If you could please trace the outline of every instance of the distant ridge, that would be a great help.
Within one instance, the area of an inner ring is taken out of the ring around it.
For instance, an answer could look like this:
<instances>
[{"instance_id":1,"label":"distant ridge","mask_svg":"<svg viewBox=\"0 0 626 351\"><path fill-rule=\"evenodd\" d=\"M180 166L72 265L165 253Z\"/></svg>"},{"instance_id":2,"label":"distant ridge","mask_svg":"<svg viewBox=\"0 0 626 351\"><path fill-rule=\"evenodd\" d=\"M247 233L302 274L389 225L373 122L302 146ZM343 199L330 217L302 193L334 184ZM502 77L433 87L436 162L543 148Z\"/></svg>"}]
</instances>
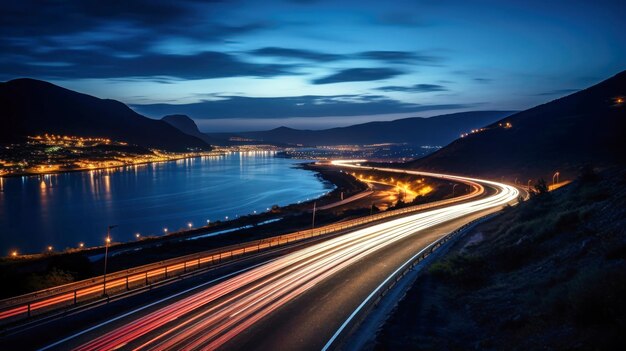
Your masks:
<instances>
[{"instance_id":1,"label":"distant ridge","mask_svg":"<svg viewBox=\"0 0 626 351\"><path fill-rule=\"evenodd\" d=\"M372 122L345 127L320 130L301 130L289 128L284 126L266 131L231 133L217 133L208 135L225 139L234 136L269 142L287 144L321 145L362 144L389 143L406 143L420 145L445 145L457 138L460 134L488 124L514 113L510 111L474 111L443 115L426 118L417 117L400 119L391 121Z\"/></svg>"},{"instance_id":2,"label":"distant ridge","mask_svg":"<svg viewBox=\"0 0 626 351\"><path fill-rule=\"evenodd\" d=\"M23 78L0 83L0 117L3 126L0 130L0 143L5 143L21 141L28 135L36 135L45 133L109 138L145 147L163 149L173 151L184 151L190 148L210 149L209 145L200 139L183 133L165 122L148 118L138 114L119 101L98 98L66 89L44 81Z\"/></svg>"},{"instance_id":3,"label":"distant ridge","mask_svg":"<svg viewBox=\"0 0 626 351\"><path fill-rule=\"evenodd\" d=\"M626 70L592 87L553 101L510 116L488 126L487 130L458 139L446 147L430 155L407 164L411 168L441 171L496 178L504 176L511 180L516 177L521 181L543 177L549 180L554 172L559 171L565 176L573 177L581 165L602 166L625 162L626 154L626 105L623 101L626 96ZM506 123L510 123L511 127L506 129Z\"/></svg>"},{"instance_id":4,"label":"distant ridge","mask_svg":"<svg viewBox=\"0 0 626 351\"><path fill-rule=\"evenodd\" d=\"M200 132L195 122L191 118L186 115L178 114L174 115L170 115L164 116L161 120L171 125L187 135L190 135L199 139L210 145L224 145L226 141L213 138L210 137L206 134Z\"/></svg>"}]
</instances>

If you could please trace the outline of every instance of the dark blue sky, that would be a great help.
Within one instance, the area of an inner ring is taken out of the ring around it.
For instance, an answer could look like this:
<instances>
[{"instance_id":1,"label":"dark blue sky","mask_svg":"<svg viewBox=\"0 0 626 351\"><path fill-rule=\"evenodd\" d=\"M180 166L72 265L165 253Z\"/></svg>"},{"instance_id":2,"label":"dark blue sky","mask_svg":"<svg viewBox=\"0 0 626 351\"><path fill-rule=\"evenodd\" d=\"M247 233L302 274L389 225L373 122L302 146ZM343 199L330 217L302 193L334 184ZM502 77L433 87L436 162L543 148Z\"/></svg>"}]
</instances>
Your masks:
<instances>
[{"instance_id":1,"label":"dark blue sky","mask_svg":"<svg viewBox=\"0 0 626 351\"><path fill-rule=\"evenodd\" d=\"M0 80L28 77L48 80L68 88L106 98L119 99L152 118L172 113L187 113L206 131L265 129L283 125L304 128L319 128L418 115L426 116L455 111L485 109L525 109L591 85L626 68L626 6L624 1L557 1L433 0L411 1L268 1L157 1L35 1L22 0L3 3L0 18Z\"/></svg>"}]
</instances>

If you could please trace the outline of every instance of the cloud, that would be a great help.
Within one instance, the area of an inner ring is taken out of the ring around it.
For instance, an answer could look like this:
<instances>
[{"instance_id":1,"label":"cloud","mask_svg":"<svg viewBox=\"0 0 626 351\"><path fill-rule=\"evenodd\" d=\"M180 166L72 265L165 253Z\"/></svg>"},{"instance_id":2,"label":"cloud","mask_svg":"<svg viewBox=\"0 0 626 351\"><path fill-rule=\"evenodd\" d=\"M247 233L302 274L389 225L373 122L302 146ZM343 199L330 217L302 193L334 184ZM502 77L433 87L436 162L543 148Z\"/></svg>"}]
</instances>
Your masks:
<instances>
[{"instance_id":1,"label":"cloud","mask_svg":"<svg viewBox=\"0 0 626 351\"><path fill-rule=\"evenodd\" d=\"M493 79L488 78L476 77L478 78L473 78L474 81L480 83L489 83L493 81Z\"/></svg>"},{"instance_id":2,"label":"cloud","mask_svg":"<svg viewBox=\"0 0 626 351\"><path fill-rule=\"evenodd\" d=\"M442 85L430 84L417 84L410 86L384 86L375 89L377 90L387 92L410 92L415 93L430 92L447 91L448 89Z\"/></svg>"},{"instance_id":3,"label":"cloud","mask_svg":"<svg viewBox=\"0 0 626 351\"><path fill-rule=\"evenodd\" d=\"M204 52L193 55L147 54L136 57L119 57L107 55L101 52L94 51L90 52L81 50L60 50L30 58L30 61L22 61L0 62L0 72L11 72L12 75L41 77L49 79L62 78L112 78L135 77L169 77L181 79L200 79L243 76L266 77L294 74L296 66L283 64L261 64L244 62L232 55L219 52ZM54 57L63 58L68 61L55 64L49 64L48 60Z\"/></svg>"},{"instance_id":4,"label":"cloud","mask_svg":"<svg viewBox=\"0 0 626 351\"><path fill-rule=\"evenodd\" d=\"M45 2L34 0L8 1L3 7L0 24L3 33L20 36L29 35L44 35L67 34L82 32L91 28L99 27L106 23L132 23L137 25L157 27L169 25L182 19L195 17L191 7L186 2L176 2L161 0L113 1L94 1L72 0L59 2L55 1Z\"/></svg>"},{"instance_id":5,"label":"cloud","mask_svg":"<svg viewBox=\"0 0 626 351\"><path fill-rule=\"evenodd\" d=\"M346 54L336 54L310 50L279 47L266 47L251 51L247 53L255 56L266 57L284 58L299 59L311 61L324 62L352 60L362 60L383 62L391 64L404 64L408 63L417 64L433 64L441 62L443 58L436 56L407 51L369 51Z\"/></svg>"},{"instance_id":6,"label":"cloud","mask_svg":"<svg viewBox=\"0 0 626 351\"><path fill-rule=\"evenodd\" d=\"M535 96L544 96L563 95L568 95L575 92L580 91L580 89L556 89L558 90L554 90L535 94Z\"/></svg>"},{"instance_id":7,"label":"cloud","mask_svg":"<svg viewBox=\"0 0 626 351\"><path fill-rule=\"evenodd\" d=\"M136 104L131 106L138 112L155 117L171 114L185 114L198 119L256 118L257 119L303 117L350 116L401 113L468 108L476 106L471 104L452 104L430 105L415 104L402 102L379 95L338 95L328 96L306 95L308 96L284 97L261 97L221 96L220 99L188 104Z\"/></svg>"},{"instance_id":8,"label":"cloud","mask_svg":"<svg viewBox=\"0 0 626 351\"><path fill-rule=\"evenodd\" d=\"M296 49L277 47L267 47L254 50L248 53L258 56L301 59L315 61L324 62L340 60L345 58L340 55L318 52L310 50Z\"/></svg>"},{"instance_id":9,"label":"cloud","mask_svg":"<svg viewBox=\"0 0 626 351\"><path fill-rule=\"evenodd\" d=\"M217 1L196 1L142 0L123 2L70 0L42 2L35 0L25 0L4 3L0 18L0 51L4 53L0 58L0 76L8 78L19 76L28 76L40 78L90 78L168 76L185 79L236 76L265 77L286 74L289 69L288 65L264 65L245 62L234 55L207 50L207 44L224 42L234 37L268 29L273 25L263 22L245 22L230 21L224 24L217 8L225 6ZM219 72L223 66L224 73Z\"/></svg>"},{"instance_id":10,"label":"cloud","mask_svg":"<svg viewBox=\"0 0 626 351\"><path fill-rule=\"evenodd\" d=\"M429 63L433 63L440 62L442 59L439 57L416 53L412 52L402 51L367 51L359 54L356 56L365 59L374 60L391 63L410 63L414 62Z\"/></svg>"},{"instance_id":11,"label":"cloud","mask_svg":"<svg viewBox=\"0 0 626 351\"><path fill-rule=\"evenodd\" d=\"M327 84L344 82L367 81L372 81L390 78L403 74L404 72L396 69L386 68L353 68L351 69L346 69L325 77L316 79L311 82L314 84Z\"/></svg>"}]
</instances>

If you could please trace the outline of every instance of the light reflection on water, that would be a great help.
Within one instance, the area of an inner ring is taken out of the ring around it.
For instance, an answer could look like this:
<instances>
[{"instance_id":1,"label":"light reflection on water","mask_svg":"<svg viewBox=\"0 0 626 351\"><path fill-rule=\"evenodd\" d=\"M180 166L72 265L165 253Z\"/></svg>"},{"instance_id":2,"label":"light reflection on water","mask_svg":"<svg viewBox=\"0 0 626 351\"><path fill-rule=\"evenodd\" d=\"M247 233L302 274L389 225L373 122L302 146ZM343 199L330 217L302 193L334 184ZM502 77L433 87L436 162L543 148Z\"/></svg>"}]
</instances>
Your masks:
<instances>
[{"instance_id":1,"label":"light reflection on water","mask_svg":"<svg viewBox=\"0 0 626 351\"><path fill-rule=\"evenodd\" d=\"M301 170L293 167L298 161L273 157L268 154L242 154L234 153L220 158L208 157L125 167L121 169L99 170L34 177L0 178L0 255L6 255L12 248L24 253L40 252L50 244L56 248L75 247L82 241L86 246L101 245L108 225L117 224L112 236L117 241L135 240L135 233L146 235L160 235L166 226L170 232L187 226L189 222L200 225L210 221L264 211L275 204L284 205L319 196L328 191L331 185L321 183L312 172Z\"/></svg>"}]
</instances>

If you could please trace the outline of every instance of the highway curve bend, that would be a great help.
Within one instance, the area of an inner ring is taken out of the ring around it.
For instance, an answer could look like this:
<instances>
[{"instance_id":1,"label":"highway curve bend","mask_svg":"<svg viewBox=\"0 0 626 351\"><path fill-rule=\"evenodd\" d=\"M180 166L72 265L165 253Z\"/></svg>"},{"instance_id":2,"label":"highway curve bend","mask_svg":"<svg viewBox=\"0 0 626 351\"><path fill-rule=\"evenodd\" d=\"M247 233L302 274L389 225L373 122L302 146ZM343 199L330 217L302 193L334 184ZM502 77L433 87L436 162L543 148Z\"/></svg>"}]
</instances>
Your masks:
<instances>
[{"instance_id":1,"label":"highway curve bend","mask_svg":"<svg viewBox=\"0 0 626 351\"><path fill-rule=\"evenodd\" d=\"M406 215L381 222L320 242L264 263L188 295L143 313L134 314L116 322L77 338L68 344L58 342L46 348L73 347L77 350L108 350L117 349L142 350L209 350L221 348L228 349L322 349L368 294L405 260L422 248L479 215L499 210L505 204L515 202L520 192L513 186L485 180L449 175L384 168L375 168L381 171L407 173L447 179L494 189L489 195L421 212ZM369 169L352 163L335 161L336 166ZM318 315L312 315L310 311L320 311ZM346 281L353 284L346 290ZM71 335L63 340L73 340Z\"/></svg>"}]
</instances>

